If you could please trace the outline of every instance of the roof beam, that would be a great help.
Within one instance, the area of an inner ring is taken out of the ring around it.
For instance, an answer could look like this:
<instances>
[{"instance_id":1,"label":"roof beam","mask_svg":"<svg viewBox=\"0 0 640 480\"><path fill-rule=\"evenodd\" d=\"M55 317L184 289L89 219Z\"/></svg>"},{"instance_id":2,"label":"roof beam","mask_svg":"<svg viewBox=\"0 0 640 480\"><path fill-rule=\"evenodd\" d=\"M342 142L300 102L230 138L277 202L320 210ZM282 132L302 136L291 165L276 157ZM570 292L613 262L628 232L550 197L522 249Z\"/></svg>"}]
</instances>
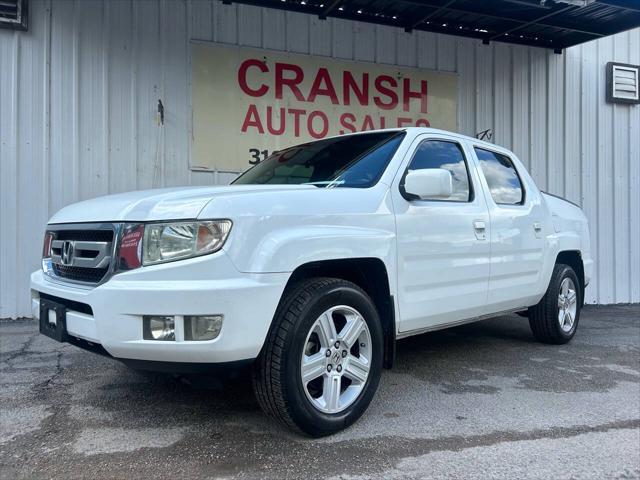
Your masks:
<instances>
[{"instance_id":1,"label":"roof beam","mask_svg":"<svg viewBox=\"0 0 640 480\"><path fill-rule=\"evenodd\" d=\"M319 15L319 19L325 20L329 14L335 10L342 2L344 0L333 0L324 10L323 9Z\"/></svg>"},{"instance_id":2,"label":"roof beam","mask_svg":"<svg viewBox=\"0 0 640 480\"><path fill-rule=\"evenodd\" d=\"M535 24L540 24L540 20L541 21L554 16L558 14L567 11L576 7L574 5L570 5L541 16L535 19L513 28L506 30L502 32L489 37L489 40L493 40L519 30L528 26Z\"/></svg>"},{"instance_id":3,"label":"roof beam","mask_svg":"<svg viewBox=\"0 0 640 480\"><path fill-rule=\"evenodd\" d=\"M419 6L438 9L426 18L424 18L419 22L414 23L411 29L415 29L420 25L436 14L436 12L440 10L463 14L470 14L482 16L497 20L504 20L519 24L519 28L531 24L531 21L527 21L506 16L492 14L479 11L469 11L456 8L440 6L415 0L399 0L400 2L414 6ZM589 35L596 37L603 37L607 35L605 34L572 27L564 25L535 21L535 23L543 27L555 28L575 33L579 33Z\"/></svg>"},{"instance_id":4,"label":"roof beam","mask_svg":"<svg viewBox=\"0 0 640 480\"><path fill-rule=\"evenodd\" d=\"M443 5L422 18L416 22L405 28L405 32L410 32L419 25L425 22L431 18L439 13L444 11L448 9L456 0L450 0Z\"/></svg>"},{"instance_id":5,"label":"roof beam","mask_svg":"<svg viewBox=\"0 0 640 480\"><path fill-rule=\"evenodd\" d=\"M628 5L624 2L613 0L596 0L595 4L599 4L609 6L626 10L634 12L640 12L640 6L636 7Z\"/></svg>"}]
</instances>

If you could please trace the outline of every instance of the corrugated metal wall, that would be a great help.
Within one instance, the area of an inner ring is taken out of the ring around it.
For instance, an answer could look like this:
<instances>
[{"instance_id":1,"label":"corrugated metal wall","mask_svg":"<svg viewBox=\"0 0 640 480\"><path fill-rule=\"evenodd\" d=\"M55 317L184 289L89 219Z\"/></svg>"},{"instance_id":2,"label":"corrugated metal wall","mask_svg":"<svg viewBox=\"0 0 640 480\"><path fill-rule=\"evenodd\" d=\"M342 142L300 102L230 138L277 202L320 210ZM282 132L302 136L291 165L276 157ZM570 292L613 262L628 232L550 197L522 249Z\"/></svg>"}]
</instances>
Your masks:
<instances>
[{"instance_id":1,"label":"corrugated metal wall","mask_svg":"<svg viewBox=\"0 0 640 480\"><path fill-rule=\"evenodd\" d=\"M495 129L495 142L512 148L529 168L540 187L582 204L590 220L597 272L588 292L588 303L640 302L640 108L604 103L605 65L608 60L640 64L640 29L579 46L559 56L544 50L496 43L486 46L476 41L421 32L408 34L399 29L302 15L210 0L174 1L30 0L30 29L25 33L0 30L0 317L29 316L28 274L38 267L43 227L51 214L66 204L98 195L154 186L227 183L230 175L188 171L190 146L189 39L203 40L453 72L459 72L459 130L468 135L489 128ZM158 97L167 108L164 132L158 130L155 111Z\"/></svg>"}]
</instances>

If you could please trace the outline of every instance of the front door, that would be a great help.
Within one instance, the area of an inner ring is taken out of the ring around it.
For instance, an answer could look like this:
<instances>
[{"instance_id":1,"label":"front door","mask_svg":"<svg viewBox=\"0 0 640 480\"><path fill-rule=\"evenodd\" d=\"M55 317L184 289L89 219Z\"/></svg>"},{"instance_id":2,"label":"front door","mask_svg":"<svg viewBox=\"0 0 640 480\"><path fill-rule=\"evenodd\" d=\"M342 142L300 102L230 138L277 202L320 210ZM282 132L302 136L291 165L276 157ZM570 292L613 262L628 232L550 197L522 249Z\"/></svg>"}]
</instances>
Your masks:
<instances>
[{"instance_id":1,"label":"front door","mask_svg":"<svg viewBox=\"0 0 640 480\"><path fill-rule=\"evenodd\" d=\"M485 198L480 190L478 173L469 159L471 152L455 138L444 135L426 134L417 138L408 154L409 159L405 163L392 188L392 195L396 219L397 238L399 330L405 332L449 324L481 315L485 307L488 289L490 248L490 224ZM452 173L453 193L451 198L427 200L407 198L402 189L404 174L407 170L427 169L439 168L448 169Z\"/></svg>"}]
</instances>

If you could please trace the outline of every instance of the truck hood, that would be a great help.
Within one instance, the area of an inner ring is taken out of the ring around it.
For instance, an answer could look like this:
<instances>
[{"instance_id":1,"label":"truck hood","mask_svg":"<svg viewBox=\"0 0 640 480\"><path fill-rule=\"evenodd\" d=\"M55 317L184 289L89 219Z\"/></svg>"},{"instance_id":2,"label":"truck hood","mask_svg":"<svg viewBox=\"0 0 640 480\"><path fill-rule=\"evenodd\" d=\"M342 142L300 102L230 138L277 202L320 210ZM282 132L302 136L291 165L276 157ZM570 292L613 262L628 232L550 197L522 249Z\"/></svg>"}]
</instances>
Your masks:
<instances>
[{"instance_id":1,"label":"truck hood","mask_svg":"<svg viewBox=\"0 0 640 480\"><path fill-rule=\"evenodd\" d=\"M50 219L49 224L96 222L148 221L180 220L197 218L200 213L209 202L216 198L261 192L285 192L295 190L314 190L318 188L310 185L239 185L233 186L198 187L183 187L136 191L105 196L73 204L63 208Z\"/></svg>"}]
</instances>

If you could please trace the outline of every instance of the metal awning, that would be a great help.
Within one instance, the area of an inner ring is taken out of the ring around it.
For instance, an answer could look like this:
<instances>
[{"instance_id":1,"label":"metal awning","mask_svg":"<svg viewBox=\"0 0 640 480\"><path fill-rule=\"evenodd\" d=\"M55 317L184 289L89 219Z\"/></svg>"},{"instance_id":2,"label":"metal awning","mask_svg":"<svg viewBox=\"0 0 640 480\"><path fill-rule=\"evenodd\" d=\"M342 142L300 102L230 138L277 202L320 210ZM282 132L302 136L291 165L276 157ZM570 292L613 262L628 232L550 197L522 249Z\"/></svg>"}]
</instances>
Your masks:
<instances>
[{"instance_id":1,"label":"metal awning","mask_svg":"<svg viewBox=\"0 0 640 480\"><path fill-rule=\"evenodd\" d=\"M553 49L558 53L565 48L640 26L640 0L407 0L239 0L240 3L313 14L321 18L332 17L400 27L407 31L420 30L482 39L485 43L495 41L528 45ZM225 4L232 0L223 0Z\"/></svg>"}]
</instances>

